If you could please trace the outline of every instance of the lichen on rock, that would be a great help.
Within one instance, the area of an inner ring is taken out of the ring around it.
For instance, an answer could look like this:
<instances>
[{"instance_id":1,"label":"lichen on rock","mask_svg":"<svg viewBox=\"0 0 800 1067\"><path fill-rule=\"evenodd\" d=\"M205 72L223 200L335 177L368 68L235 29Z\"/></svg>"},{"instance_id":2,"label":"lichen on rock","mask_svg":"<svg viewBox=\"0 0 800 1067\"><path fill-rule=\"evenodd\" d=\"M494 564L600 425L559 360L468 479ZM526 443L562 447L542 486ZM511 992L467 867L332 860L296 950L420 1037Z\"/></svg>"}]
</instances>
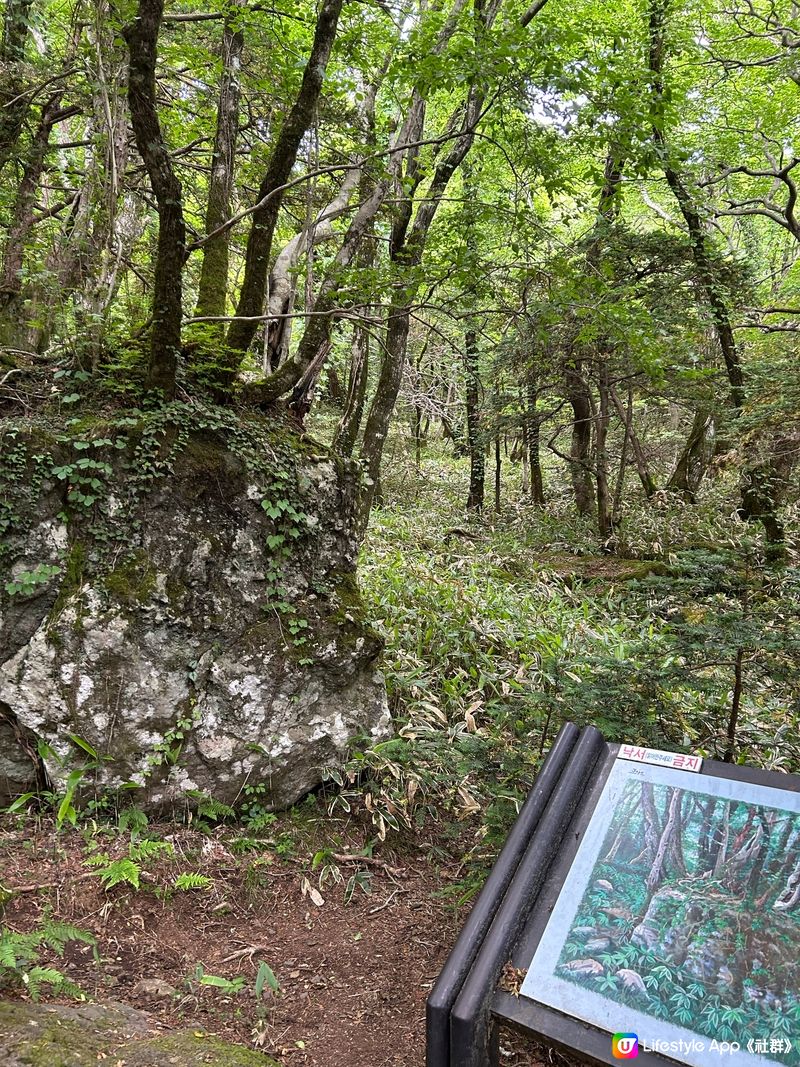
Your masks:
<instances>
[{"instance_id":1,"label":"lichen on rock","mask_svg":"<svg viewBox=\"0 0 800 1067\"><path fill-rule=\"evenodd\" d=\"M375 666L381 642L362 618L354 576L357 545L353 531L357 469L273 424L215 409L196 410L177 404L153 413L103 420L100 436L29 424L5 430L0 446L14 450L11 469L0 454L0 495L7 499L0 562L0 695L16 728L45 742L46 771L57 786L84 760L101 788L137 788L136 803L162 809L204 793L230 805L256 786L263 807L288 806L319 783L325 768L341 762L355 736L387 737L390 725L383 681Z\"/></svg>"}]
</instances>

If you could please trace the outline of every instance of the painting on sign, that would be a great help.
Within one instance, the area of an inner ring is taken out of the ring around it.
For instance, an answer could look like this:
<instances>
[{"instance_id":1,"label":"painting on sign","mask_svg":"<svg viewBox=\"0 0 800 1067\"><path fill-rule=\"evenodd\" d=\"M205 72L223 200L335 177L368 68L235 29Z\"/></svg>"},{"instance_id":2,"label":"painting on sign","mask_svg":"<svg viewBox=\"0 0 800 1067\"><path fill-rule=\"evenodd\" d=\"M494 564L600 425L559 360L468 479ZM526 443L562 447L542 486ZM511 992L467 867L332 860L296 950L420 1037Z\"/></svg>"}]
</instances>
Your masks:
<instances>
[{"instance_id":1,"label":"painting on sign","mask_svg":"<svg viewBox=\"0 0 800 1067\"><path fill-rule=\"evenodd\" d=\"M800 1066L800 798L794 793L620 760L612 770L522 987L522 994L610 1031L634 1031L647 1048L692 1048L679 1057L684 1062L706 1067L712 1042L738 1043L743 1051L725 1057L726 1064L759 1062Z\"/></svg>"}]
</instances>

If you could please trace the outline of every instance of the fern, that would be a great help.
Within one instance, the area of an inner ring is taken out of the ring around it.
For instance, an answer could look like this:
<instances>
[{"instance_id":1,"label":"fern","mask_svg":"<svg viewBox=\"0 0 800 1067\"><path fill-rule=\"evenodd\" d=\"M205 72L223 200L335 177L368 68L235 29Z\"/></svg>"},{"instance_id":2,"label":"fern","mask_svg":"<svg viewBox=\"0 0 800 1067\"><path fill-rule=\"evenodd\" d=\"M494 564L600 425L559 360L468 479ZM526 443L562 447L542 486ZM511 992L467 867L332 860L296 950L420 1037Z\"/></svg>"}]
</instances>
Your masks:
<instances>
[{"instance_id":1,"label":"fern","mask_svg":"<svg viewBox=\"0 0 800 1067\"><path fill-rule=\"evenodd\" d=\"M43 986L48 986L54 993L80 998L84 995L76 984L56 968L38 965L39 949L44 946L59 956L63 956L65 944L75 941L91 945L96 959L98 958L95 938L88 932L72 925L46 919L37 930L26 933L19 933L4 927L0 928L0 988L23 985L33 1000L38 999Z\"/></svg>"},{"instance_id":2,"label":"fern","mask_svg":"<svg viewBox=\"0 0 800 1067\"><path fill-rule=\"evenodd\" d=\"M75 941L92 946L95 958L99 958L97 953L96 940L91 933L73 925L52 920L48 920L43 925L41 931L41 940L60 957L64 954L65 945L70 942Z\"/></svg>"},{"instance_id":3,"label":"fern","mask_svg":"<svg viewBox=\"0 0 800 1067\"><path fill-rule=\"evenodd\" d=\"M231 806L219 801L210 798L202 801L198 805L198 815L203 818L210 819L218 822L227 818L231 818L235 815L235 811Z\"/></svg>"},{"instance_id":4,"label":"fern","mask_svg":"<svg viewBox=\"0 0 800 1067\"><path fill-rule=\"evenodd\" d=\"M129 884L137 890L140 886L140 876L141 870L138 864L129 858L125 857L112 861L107 853L97 853L84 861L86 865L99 867L97 874L100 878L106 890L124 882Z\"/></svg>"},{"instance_id":5,"label":"fern","mask_svg":"<svg viewBox=\"0 0 800 1067\"><path fill-rule=\"evenodd\" d=\"M3 969L16 970L19 966L30 962L36 958L36 950L39 940L38 934L19 934L3 929L0 939L0 975Z\"/></svg>"},{"instance_id":6,"label":"fern","mask_svg":"<svg viewBox=\"0 0 800 1067\"><path fill-rule=\"evenodd\" d=\"M179 890L186 891L208 889L212 884L212 880L206 876L193 872L185 872L176 877L174 883L174 887Z\"/></svg>"},{"instance_id":7,"label":"fern","mask_svg":"<svg viewBox=\"0 0 800 1067\"><path fill-rule=\"evenodd\" d=\"M141 809L133 807L127 809L120 813L118 822L118 826L120 833L124 833L130 829L132 841L145 830L149 821L147 816Z\"/></svg>"},{"instance_id":8,"label":"fern","mask_svg":"<svg viewBox=\"0 0 800 1067\"><path fill-rule=\"evenodd\" d=\"M143 840L136 842L131 842L128 849L128 856L112 860L107 852L98 852L88 857L84 862L87 866L100 868L97 872L106 890L122 883L130 884L135 890L140 888L141 863L162 856L174 856L174 850L168 842Z\"/></svg>"},{"instance_id":9,"label":"fern","mask_svg":"<svg viewBox=\"0 0 800 1067\"><path fill-rule=\"evenodd\" d=\"M130 845L129 850L129 857L132 861L136 862L148 860L163 856L171 857L175 855L172 845L168 842L145 839Z\"/></svg>"},{"instance_id":10,"label":"fern","mask_svg":"<svg viewBox=\"0 0 800 1067\"><path fill-rule=\"evenodd\" d=\"M215 799L202 791L190 790L187 795L197 802L197 816L201 819L207 819L216 823L235 816L235 811L231 806Z\"/></svg>"},{"instance_id":11,"label":"fern","mask_svg":"<svg viewBox=\"0 0 800 1067\"><path fill-rule=\"evenodd\" d=\"M55 968L35 966L22 975L22 981L33 1000L38 1000L43 985L48 985L54 994L70 996L76 999L83 999L84 994L79 986Z\"/></svg>"}]
</instances>

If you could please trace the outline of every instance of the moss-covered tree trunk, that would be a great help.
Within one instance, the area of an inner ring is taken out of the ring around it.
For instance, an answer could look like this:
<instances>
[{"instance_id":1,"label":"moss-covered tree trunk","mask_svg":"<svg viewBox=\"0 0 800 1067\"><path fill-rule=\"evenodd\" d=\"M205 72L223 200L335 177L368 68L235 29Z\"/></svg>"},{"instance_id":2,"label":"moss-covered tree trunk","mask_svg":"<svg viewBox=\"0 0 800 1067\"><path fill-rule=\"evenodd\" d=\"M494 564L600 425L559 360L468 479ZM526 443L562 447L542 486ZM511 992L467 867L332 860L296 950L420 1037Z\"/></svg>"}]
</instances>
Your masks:
<instances>
[{"instance_id":1,"label":"moss-covered tree trunk","mask_svg":"<svg viewBox=\"0 0 800 1067\"><path fill-rule=\"evenodd\" d=\"M139 0L136 18L123 30L130 54L128 98L136 144L148 174L157 203L159 223L158 242L153 283L152 322L147 380L148 387L160 390L168 399L174 395L181 340L182 308L182 275L186 254L181 185L173 169L171 157L163 136L156 108L156 66L158 37L163 17L164 0Z\"/></svg>"},{"instance_id":2,"label":"moss-covered tree trunk","mask_svg":"<svg viewBox=\"0 0 800 1067\"><path fill-rule=\"evenodd\" d=\"M217 117L204 230L208 236L203 247L203 258L198 288L196 311L197 316L224 316L228 283L229 259L229 230L216 231L229 219L233 184L240 94L240 71L244 40L240 22L244 0L234 0L224 25L222 44L222 71L217 110ZM221 337L224 331L221 323L211 325L211 335Z\"/></svg>"}]
</instances>

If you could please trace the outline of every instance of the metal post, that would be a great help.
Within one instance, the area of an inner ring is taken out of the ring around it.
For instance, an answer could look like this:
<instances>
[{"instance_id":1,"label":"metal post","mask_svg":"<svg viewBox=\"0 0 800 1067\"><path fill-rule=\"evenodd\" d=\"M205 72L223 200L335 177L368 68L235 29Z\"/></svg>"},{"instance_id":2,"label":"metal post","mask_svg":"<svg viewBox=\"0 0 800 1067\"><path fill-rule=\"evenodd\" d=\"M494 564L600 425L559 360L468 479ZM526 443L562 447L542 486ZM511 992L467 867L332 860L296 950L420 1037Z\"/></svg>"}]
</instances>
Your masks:
<instances>
[{"instance_id":1,"label":"metal post","mask_svg":"<svg viewBox=\"0 0 800 1067\"><path fill-rule=\"evenodd\" d=\"M450 1059L447 1067L491 1067L490 1003L503 965L510 956L586 787L591 779L591 773L605 745L602 735L592 726L583 730L534 833L452 1009L450 1017Z\"/></svg>"},{"instance_id":2,"label":"metal post","mask_svg":"<svg viewBox=\"0 0 800 1067\"><path fill-rule=\"evenodd\" d=\"M527 846L543 814L579 736L579 729L573 723L565 723L559 732L526 799L492 870L427 1001L426 1016L426 1067L450 1067L450 1012L482 944L494 916L512 880Z\"/></svg>"}]
</instances>

